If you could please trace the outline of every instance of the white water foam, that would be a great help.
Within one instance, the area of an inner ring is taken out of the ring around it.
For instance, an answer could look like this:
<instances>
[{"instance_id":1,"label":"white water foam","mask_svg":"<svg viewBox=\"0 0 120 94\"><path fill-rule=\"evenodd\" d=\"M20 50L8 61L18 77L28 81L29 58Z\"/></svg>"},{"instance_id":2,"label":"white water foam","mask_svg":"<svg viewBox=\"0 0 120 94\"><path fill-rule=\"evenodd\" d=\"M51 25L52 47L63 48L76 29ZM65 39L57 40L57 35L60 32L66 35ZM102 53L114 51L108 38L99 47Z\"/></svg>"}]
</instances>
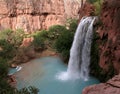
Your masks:
<instances>
[{"instance_id":1,"label":"white water foam","mask_svg":"<svg viewBox=\"0 0 120 94\"><path fill-rule=\"evenodd\" d=\"M67 72L62 72L58 75L57 76L58 79L63 80L75 79L79 79L81 78L85 80L86 81L88 80L89 76L89 71L90 57L90 53L92 40L93 32L93 25L95 18L96 17L83 17L79 24L75 34L74 39L70 52L70 58L69 60Z\"/></svg>"}]
</instances>

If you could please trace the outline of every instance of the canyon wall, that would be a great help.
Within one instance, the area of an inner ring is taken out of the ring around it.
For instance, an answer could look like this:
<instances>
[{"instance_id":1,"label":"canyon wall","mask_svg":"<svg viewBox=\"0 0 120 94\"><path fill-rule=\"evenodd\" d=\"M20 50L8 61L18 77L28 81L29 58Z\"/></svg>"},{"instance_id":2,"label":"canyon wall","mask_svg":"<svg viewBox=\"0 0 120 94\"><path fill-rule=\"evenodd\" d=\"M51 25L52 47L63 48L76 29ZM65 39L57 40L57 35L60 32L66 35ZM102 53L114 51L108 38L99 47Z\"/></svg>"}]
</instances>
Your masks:
<instances>
[{"instance_id":1,"label":"canyon wall","mask_svg":"<svg viewBox=\"0 0 120 94\"><path fill-rule=\"evenodd\" d=\"M97 31L100 37L99 37L98 41L99 47L99 51L100 57L99 66L105 71L102 71L107 73L105 77L111 76L111 73L113 77L113 75L118 74L111 79L107 81L107 82L96 85L89 86L84 89L82 94L120 94L120 0L104 0L102 7L102 9L100 17L99 29ZM102 78L105 79L107 78Z\"/></svg>"},{"instance_id":2,"label":"canyon wall","mask_svg":"<svg viewBox=\"0 0 120 94\"><path fill-rule=\"evenodd\" d=\"M51 26L57 24L64 24L67 18L77 18L78 10L80 6L79 7L80 2L78 2L75 0L74 1L74 3L71 3L72 1L68 0L67 3L63 2L66 0L0 0L0 30L7 29L5 28L10 28L14 30L17 29L23 29L24 31L29 32L43 29L47 29ZM66 11L71 9L71 8L71 6L74 11L75 12L68 12ZM67 7L67 10L64 9ZM68 2L69 1L69 4Z\"/></svg>"},{"instance_id":3,"label":"canyon wall","mask_svg":"<svg viewBox=\"0 0 120 94\"><path fill-rule=\"evenodd\" d=\"M110 66L113 66L113 68L117 74L120 72L120 1L118 0L105 0L104 4L103 2L101 17L101 27L98 31L100 36L100 44L101 42L100 49L100 61L99 63L101 67L107 71L108 69L109 71Z\"/></svg>"},{"instance_id":4,"label":"canyon wall","mask_svg":"<svg viewBox=\"0 0 120 94\"><path fill-rule=\"evenodd\" d=\"M64 0L65 14L67 15L64 15L68 18L79 18L79 17L78 13L82 14L79 12L79 10L81 7L82 6L85 4L86 0Z\"/></svg>"}]
</instances>

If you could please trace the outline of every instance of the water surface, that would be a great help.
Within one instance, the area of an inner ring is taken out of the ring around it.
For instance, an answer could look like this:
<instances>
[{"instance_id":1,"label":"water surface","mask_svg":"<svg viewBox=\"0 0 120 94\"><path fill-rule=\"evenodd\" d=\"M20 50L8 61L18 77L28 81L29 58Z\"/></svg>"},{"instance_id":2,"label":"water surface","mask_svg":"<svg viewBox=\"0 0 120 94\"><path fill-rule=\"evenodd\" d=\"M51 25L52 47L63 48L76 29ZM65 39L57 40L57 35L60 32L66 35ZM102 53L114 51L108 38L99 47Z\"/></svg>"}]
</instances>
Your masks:
<instances>
[{"instance_id":1,"label":"water surface","mask_svg":"<svg viewBox=\"0 0 120 94\"><path fill-rule=\"evenodd\" d=\"M22 66L22 70L19 70L21 71L15 73L18 82L17 83L17 87L18 89L29 86L31 85L36 87L39 88L40 91L39 94L81 94L83 88L90 85L99 83L100 82L96 79L92 77L89 78L89 81L85 81L81 79L73 80L61 80L57 78L60 73L63 72L67 71L67 65L64 64L59 58L55 57L45 57L37 59L31 61L31 62L23 64Z\"/></svg>"}]
</instances>

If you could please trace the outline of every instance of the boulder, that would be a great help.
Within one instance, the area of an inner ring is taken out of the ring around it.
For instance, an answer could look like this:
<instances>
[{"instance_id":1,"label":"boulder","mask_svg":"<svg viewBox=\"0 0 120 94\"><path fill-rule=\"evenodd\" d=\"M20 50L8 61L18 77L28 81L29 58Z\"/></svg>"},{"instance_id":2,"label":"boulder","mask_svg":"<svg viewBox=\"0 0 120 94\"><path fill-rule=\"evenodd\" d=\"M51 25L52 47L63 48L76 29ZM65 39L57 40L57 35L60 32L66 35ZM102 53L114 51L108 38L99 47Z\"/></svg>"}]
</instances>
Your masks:
<instances>
[{"instance_id":1,"label":"boulder","mask_svg":"<svg viewBox=\"0 0 120 94\"><path fill-rule=\"evenodd\" d=\"M84 89L82 93L83 94L120 94L120 74L118 75L117 75L108 81L108 82L95 85L89 86L85 88Z\"/></svg>"}]
</instances>

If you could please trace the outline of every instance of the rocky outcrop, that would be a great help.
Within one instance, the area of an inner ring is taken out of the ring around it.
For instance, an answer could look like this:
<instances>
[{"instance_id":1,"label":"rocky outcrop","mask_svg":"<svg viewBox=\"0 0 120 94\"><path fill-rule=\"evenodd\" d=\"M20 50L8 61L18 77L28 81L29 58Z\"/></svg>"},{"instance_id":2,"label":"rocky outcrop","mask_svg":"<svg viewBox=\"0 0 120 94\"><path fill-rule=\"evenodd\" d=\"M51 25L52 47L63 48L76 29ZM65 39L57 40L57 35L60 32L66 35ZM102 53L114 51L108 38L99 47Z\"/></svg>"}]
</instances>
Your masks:
<instances>
[{"instance_id":1,"label":"rocky outcrop","mask_svg":"<svg viewBox=\"0 0 120 94\"><path fill-rule=\"evenodd\" d=\"M82 12L79 13L79 9L80 9L82 5L83 7L83 4L87 1L85 0L64 0L65 14L66 17L69 18L79 18L78 12L80 15L81 13Z\"/></svg>"},{"instance_id":2,"label":"rocky outcrop","mask_svg":"<svg viewBox=\"0 0 120 94\"><path fill-rule=\"evenodd\" d=\"M100 59L99 63L100 67L105 71L103 72L109 73L105 75L107 76L106 77L110 76L109 74L112 74L112 76L116 74L119 74L113 77L113 78L109 80L105 83L103 83L96 85L89 86L84 89L82 93L83 94L120 94L120 17L120 0L104 0L104 2L102 8L100 19L101 19L100 26L99 30L97 32L99 33L100 37L98 40L99 47ZM105 77L104 79L106 79ZM114 73L111 73L112 72Z\"/></svg>"},{"instance_id":3,"label":"rocky outcrop","mask_svg":"<svg viewBox=\"0 0 120 94\"><path fill-rule=\"evenodd\" d=\"M79 14L79 19L80 19L84 16L90 16L94 15L95 7L91 4L87 2L85 2L81 7L78 12Z\"/></svg>"},{"instance_id":4,"label":"rocky outcrop","mask_svg":"<svg viewBox=\"0 0 120 94\"><path fill-rule=\"evenodd\" d=\"M108 81L109 82L99 84L97 85L90 86L85 88L82 93L83 94L120 94L120 74L118 75L117 75L113 78Z\"/></svg>"},{"instance_id":5,"label":"rocky outcrop","mask_svg":"<svg viewBox=\"0 0 120 94\"><path fill-rule=\"evenodd\" d=\"M114 69L116 74L120 72L120 17L119 19L120 15L120 1L118 0L105 0L105 3L104 1L101 15L101 26L100 30L98 30L100 37L100 61L99 63L101 67L102 68L107 71ZM111 67L112 66L114 67Z\"/></svg>"},{"instance_id":6,"label":"rocky outcrop","mask_svg":"<svg viewBox=\"0 0 120 94\"><path fill-rule=\"evenodd\" d=\"M19 46L22 47L29 47L33 41L35 39L32 37L28 38L24 38L21 45Z\"/></svg>"},{"instance_id":7,"label":"rocky outcrop","mask_svg":"<svg viewBox=\"0 0 120 94\"><path fill-rule=\"evenodd\" d=\"M62 24L64 23L67 16L66 15L70 15L69 17L74 16L72 17L76 17L77 13L77 12L72 13L72 15L71 15L68 13L66 14L65 9L65 7L64 0L0 0L0 29L3 29L10 28L14 30L17 29L25 29L23 30L27 32L34 31L43 29L47 29L52 25L58 24ZM71 8L75 11L79 10L78 9L79 2L78 4L76 0L76 3L73 4L74 7Z\"/></svg>"}]
</instances>

